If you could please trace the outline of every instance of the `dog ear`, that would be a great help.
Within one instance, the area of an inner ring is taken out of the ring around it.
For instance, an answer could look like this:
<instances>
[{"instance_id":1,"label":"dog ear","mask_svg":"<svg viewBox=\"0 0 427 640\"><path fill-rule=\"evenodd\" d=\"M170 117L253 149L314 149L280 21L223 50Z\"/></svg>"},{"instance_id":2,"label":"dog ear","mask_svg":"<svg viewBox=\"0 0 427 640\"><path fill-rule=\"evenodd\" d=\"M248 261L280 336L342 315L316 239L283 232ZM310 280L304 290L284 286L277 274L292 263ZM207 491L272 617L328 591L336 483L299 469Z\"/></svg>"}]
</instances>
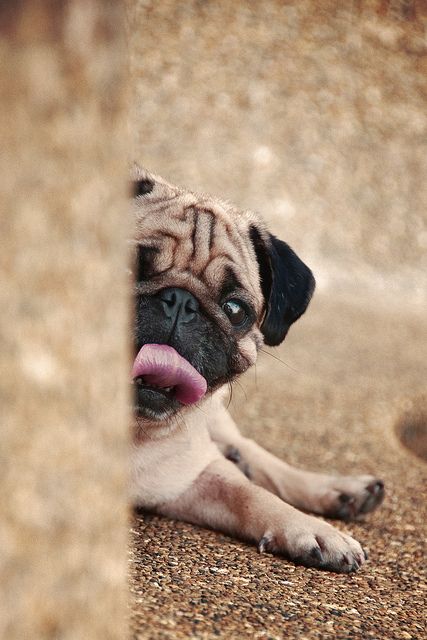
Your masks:
<instances>
[{"instance_id":1,"label":"dog ear","mask_svg":"<svg viewBox=\"0 0 427 640\"><path fill-rule=\"evenodd\" d=\"M153 190L155 182L154 178L151 174L136 163L134 163L131 172L131 194L134 198L148 194Z\"/></svg>"},{"instance_id":2,"label":"dog ear","mask_svg":"<svg viewBox=\"0 0 427 640\"><path fill-rule=\"evenodd\" d=\"M256 226L250 226L250 237L254 247L258 263L261 287L265 302L265 313L261 327L265 343L270 346L277 346L283 341L290 327L305 311L309 303L315 288L315 280L311 271L299 258L288 245L271 234L260 231Z\"/></svg>"},{"instance_id":3,"label":"dog ear","mask_svg":"<svg viewBox=\"0 0 427 640\"><path fill-rule=\"evenodd\" d=\"M131 169L131 194L137 201L141 196L146 202L154 200L158 201L163 198L168 199L176 196L181 190L171 185L165 180L159 176L150 172L136 163L134 163Z\"/></svg>"}]
</instances>

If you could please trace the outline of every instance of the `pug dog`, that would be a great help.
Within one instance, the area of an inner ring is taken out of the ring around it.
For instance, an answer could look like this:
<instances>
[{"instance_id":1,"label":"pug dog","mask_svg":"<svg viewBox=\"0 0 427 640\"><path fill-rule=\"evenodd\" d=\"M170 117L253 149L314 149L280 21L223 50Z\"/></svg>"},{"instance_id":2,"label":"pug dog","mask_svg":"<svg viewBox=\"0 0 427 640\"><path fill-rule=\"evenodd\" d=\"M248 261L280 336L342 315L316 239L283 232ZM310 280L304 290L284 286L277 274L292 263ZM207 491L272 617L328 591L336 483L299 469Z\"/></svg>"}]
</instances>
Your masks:
<instances>
[{"instance_id":1,"label":"pug dog","mask_svg":"<svg viewBox=\"0 0 427 640\"><path fill-rule=\"evenodd\" d=\"M311 473L292 467L241 434L223 404L226 386L252 366L262 345L279 346L291 326L306 310L316 285L311 271L286 243L269 233L261 219L251 211L241 211L224 201L178 188L136 166L133 175L135 230L133 242L135 302L133 375L134 413L131 501L139 508L223 532L258 545L259 551L279 554L298 564L341 573L354 572L366 562L366 554L357 540L306 512L347 520L372 511L381 503L384 495L383 481L371 476L339 476Z\"/></svg>"}]
</instances>

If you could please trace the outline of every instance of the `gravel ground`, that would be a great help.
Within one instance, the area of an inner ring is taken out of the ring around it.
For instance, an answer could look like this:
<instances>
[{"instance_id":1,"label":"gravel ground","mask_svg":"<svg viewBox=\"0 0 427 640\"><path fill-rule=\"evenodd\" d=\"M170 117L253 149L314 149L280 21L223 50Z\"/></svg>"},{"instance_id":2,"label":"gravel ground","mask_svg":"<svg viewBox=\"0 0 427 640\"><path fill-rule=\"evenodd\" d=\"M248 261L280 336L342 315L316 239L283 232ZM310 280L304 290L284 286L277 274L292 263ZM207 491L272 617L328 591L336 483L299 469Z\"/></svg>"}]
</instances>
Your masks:
<instances>
[{"instance_id":1,"label":"gravel ground","mask_svg":"<svg viewBox=\"0 0 427 640\"><path fill-rule=\"evenodd\" d=\"M344 576L296 567L282 558L258 554L255 548L217 533L147 515L136 515L132 527L131 560L132 622L133 638L262 638L426 638L427 572L426 568L427 464L402 447L396 434L397 424L423 404L426 374L425 351L427 328L420 313L402 315L398 308L377 308L371 300L350 301L319 296L301 322L293 328L285 344L274 352L286 365L261 353L260 363L236 388L231 407L243 430L280 456L306 468L344 472L376 472L386 481L387 497L380 510L359 523L337 525L357 537L369 551L369 561L357 575Z\"/></svg>"}]
</instances>

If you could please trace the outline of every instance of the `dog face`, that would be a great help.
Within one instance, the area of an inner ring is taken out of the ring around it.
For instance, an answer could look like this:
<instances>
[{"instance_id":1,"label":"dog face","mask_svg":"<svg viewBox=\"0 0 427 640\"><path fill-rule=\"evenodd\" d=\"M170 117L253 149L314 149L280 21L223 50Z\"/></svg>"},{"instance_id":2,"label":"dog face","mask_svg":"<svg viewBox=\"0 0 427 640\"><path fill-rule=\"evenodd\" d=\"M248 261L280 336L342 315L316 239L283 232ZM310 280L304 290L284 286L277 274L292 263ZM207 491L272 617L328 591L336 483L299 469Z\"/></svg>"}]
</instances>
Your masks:
<instances>
[{"instance_id":1,"label":"dog face","mask_svg":"<svg viewBox=\"0 0 427 640\"><path fill-rule=\"evenodd\" d=\"M134 169L134 211L136 220L134 249L135 279L135 318L134 333L135 359L133 377L136 416L139 422L161 424L242 373L255 362L261 344L276 345L283 341L291 324L304 313L314 289L314 279L309 269L286 244L268 233L261 221L253 213L240 211L221 201L179 189L139 168Z\"/></svg>"}]
</instances>

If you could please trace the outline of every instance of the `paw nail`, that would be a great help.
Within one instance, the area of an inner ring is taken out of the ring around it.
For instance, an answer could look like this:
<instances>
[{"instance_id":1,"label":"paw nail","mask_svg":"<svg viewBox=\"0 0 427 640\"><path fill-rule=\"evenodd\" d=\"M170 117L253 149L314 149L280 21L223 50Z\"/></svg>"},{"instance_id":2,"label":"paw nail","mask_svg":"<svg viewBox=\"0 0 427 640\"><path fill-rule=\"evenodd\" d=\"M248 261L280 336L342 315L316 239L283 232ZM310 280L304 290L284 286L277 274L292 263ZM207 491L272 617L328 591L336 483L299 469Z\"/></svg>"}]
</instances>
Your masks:
<instances>
[{"instance_id":1,"label":"paw nail","mask_svg":"<svg viewBox=\"0 0 427 640\"><path fill-rule=\"evenodd\" d=\"M367 489L370 493L374 495L378 495L382 493L384 490L384 484L382 481L378 481L374 483L373 483L367 487Z\"/></svg>"},{"instance_id":2,"label":"paw nail","mask_svg":"<svg viewBox=\"0 0 427 640\"><path fill-rule=\"evenodd\" d=\"M322 537L318 536L315 536L315 539L321 551L323 551L326 549L326 545Z\"/></svg>"},{"instance_id":3,"label":"paw nail","mask_svg":"<svg viewBox=\"0 0 427 640\"><path fill-rule=\"evenodd\" d=\"M258 545L258 550L261 554L268 550L268 546L271 540L270 539L268 536L263 536L259 542Z\"/></svg>"},{"instance_id":4,"label":"paw nail","mask_svg":"<svg viewBox=\"0 0 427 640\"><path fill-rule=\"evenodd\" d=\"M354 561L353 565L351 567L350 572L354 572L358 570L359 569L361 565L356 561Z\"/></svg>"},{"instance_id":5,"label":"paw nail","mask_svg":"<svg viewBox=\"0 0 427 640\"><path fill-rule=\"evenodd\" d=\"M310 552L310 557L320 563L323 563L324 560L323 555L319 547L313 547Z\"/></svg>"}]
</instances>

